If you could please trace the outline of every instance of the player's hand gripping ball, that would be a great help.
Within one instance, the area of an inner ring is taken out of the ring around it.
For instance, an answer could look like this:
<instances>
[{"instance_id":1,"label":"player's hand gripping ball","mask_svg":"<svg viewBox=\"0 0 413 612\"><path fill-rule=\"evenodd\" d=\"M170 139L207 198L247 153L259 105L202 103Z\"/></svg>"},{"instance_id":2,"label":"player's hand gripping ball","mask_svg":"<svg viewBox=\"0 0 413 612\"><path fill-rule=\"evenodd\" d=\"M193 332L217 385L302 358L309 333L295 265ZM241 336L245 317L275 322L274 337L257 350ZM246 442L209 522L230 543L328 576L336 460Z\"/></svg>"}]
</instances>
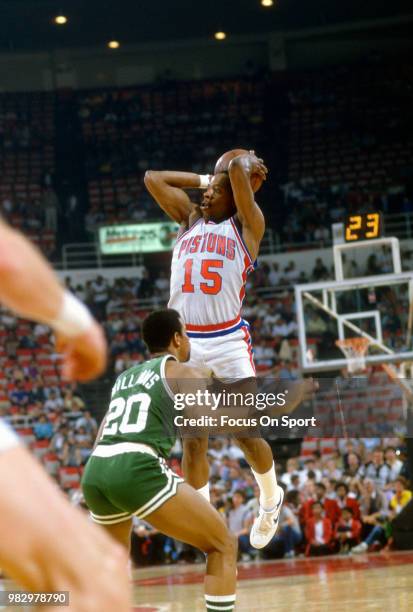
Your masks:
<instances>
[{"instance_id":1,"label":"player's hand gripping ball","mask_svg":"<svg viewBox=\"0 0 413 612\"><path fill-rule=\"evenodd\" d=\"M216 163L214 171L214 175L223 172L228 172L229 165L232 159L241 155L248 155L253 154L255 158L255 152L242 149L235 149L228 151L221 156ZM258 172L253 172L250 177L251 187L255 194L261 187L264 180L263 174Z\"/></svg>"}]
</instances>

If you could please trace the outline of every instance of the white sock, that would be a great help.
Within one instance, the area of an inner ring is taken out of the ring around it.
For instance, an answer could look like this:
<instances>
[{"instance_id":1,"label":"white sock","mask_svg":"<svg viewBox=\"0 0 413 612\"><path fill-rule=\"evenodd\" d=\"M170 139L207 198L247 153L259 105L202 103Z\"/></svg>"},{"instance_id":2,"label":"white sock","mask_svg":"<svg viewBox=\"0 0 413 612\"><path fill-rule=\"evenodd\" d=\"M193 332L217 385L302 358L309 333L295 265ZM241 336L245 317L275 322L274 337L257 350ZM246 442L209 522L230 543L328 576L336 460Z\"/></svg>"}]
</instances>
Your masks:
<instances>
[{"instance_id":1,"label":"white sock","mask_svg":"<svg viewBox=\"0 0 413 612\"><path fill-rule=\"evenodd\" d=\"M209 595L205 594L205 600L206 608L207 612L211 611L222 610L229 612L233 611L235 606L236 596L235 594L231 595L225 595L217 596Z\"/></svg>"},{"instance_id":2,"label":"white sock","mask_svg":"<svg viewBox=\"0 0 413 612\"><path fill-rule=\"evenodd\" d=\"M210 502L210 492L209 483L208 483L198 490L197 488L197 492L201 495L209 502Z\"/></svg>"},{"instance_id":3,"label":"white sock","mask_svg":"<svg viewBox=\"0 0 413 612\"><path fill-rule=\"evenodd\" d=\"M260 474L252 470L254 476L260 489L260 506L265 511L270 511L275 508L279 500L279 494L277 490L277 481L274 462L272 466L266 473Z\"/></svg>"}]
</instances>

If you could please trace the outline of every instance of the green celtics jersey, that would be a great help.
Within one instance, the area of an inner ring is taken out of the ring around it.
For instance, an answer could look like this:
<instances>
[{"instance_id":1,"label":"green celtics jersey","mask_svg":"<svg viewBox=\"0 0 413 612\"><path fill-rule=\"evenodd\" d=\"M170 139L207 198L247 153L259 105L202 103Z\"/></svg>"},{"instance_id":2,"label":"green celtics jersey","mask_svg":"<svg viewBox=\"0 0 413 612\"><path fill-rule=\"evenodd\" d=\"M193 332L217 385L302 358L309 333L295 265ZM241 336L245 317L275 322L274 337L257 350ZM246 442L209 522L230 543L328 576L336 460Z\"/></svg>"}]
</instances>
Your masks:
<instances>
[{"instance_id":1,"label":"green celtics jersey","mask_svg":"<svg viewBox=\"0 0 413 612\"><path fill-rule=\"evenodd\" d=\"M111 400L107 414L104 428L98 445L108 445L124 442L145 444L150 446L163 457L167 458L176 438L174 422L174 418L177 414L174 408L173 394L167 385L165 377L165 364L168 359L175 359L170 355L165 355L145 362L131 368L119 375L112 390Z\"/></svg>"}]
</instances>

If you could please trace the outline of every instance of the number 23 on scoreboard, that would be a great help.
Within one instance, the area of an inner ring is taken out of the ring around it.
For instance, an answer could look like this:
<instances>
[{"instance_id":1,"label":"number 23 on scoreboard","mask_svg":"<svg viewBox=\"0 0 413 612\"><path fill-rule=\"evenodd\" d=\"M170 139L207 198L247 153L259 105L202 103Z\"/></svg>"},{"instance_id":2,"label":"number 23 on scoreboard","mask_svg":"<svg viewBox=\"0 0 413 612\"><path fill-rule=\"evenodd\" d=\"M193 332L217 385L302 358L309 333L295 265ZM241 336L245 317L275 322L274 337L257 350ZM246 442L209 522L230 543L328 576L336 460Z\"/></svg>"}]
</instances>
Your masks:
<instances>
[{"instance_id":1,"label":"number 23 on scoreboard","mask_svg":"<svg viewBox=\"0 0 413 612\"><path fill-rule=\"evenodd\" d=\"M346 242L351 242L374 239L380 237L382 232L382 222L381 213L367 213L351 215L347 217L345 224L345 238Z\"/></svg>"}]
</instances>

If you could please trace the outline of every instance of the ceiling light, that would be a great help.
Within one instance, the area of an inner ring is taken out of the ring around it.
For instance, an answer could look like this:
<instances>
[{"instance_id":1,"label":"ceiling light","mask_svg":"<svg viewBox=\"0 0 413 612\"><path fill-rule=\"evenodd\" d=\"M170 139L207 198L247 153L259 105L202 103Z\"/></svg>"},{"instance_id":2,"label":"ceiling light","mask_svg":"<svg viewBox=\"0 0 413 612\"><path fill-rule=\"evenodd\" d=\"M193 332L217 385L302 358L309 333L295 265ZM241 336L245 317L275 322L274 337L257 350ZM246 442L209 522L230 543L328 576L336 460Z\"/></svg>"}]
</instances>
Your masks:
<instances>
[{"instance_id":1,"label":"ceiling light","mask_svg":"<svg viewBox=\"0 0 413 612\"><path fill-rule=\"evenodd\" d=\"M63 15L59 15L55 17L55 23L59 25L63 25L67 23L67 17Z\"/></svg>"},{"instance_id":2,"label":"ceiling light","mask_svg":"<svg viewBox=\"0 0 413 612\"><path fill-rule=\"evenodd\" d=\"M115 40L112 40L108 42L108 47L111 49L115 49L119 48L120 45L119 41Z\"/></svg>"},{"instance_id":3,"label":"ceiling light","mask_svg":"<svg viewBox=\"0 0 413 612\"><path fill-rule=\"evenodd\" d=\"M264 7L269 7L273 6L274 3L273 0L261 0L261 5Z\"/></svg>"},{"instance_id":4,"label":"ceiling light","mask_svg":"<svg viewBox=\"0 0 413 612\"><path fill-rule=\"evenodd\" d=\"M220 40L220 41L225 39L226 37L226 33L222 31L219 31L215 33L214 36L216 40Z\"/></svg>"}]
</instances>

